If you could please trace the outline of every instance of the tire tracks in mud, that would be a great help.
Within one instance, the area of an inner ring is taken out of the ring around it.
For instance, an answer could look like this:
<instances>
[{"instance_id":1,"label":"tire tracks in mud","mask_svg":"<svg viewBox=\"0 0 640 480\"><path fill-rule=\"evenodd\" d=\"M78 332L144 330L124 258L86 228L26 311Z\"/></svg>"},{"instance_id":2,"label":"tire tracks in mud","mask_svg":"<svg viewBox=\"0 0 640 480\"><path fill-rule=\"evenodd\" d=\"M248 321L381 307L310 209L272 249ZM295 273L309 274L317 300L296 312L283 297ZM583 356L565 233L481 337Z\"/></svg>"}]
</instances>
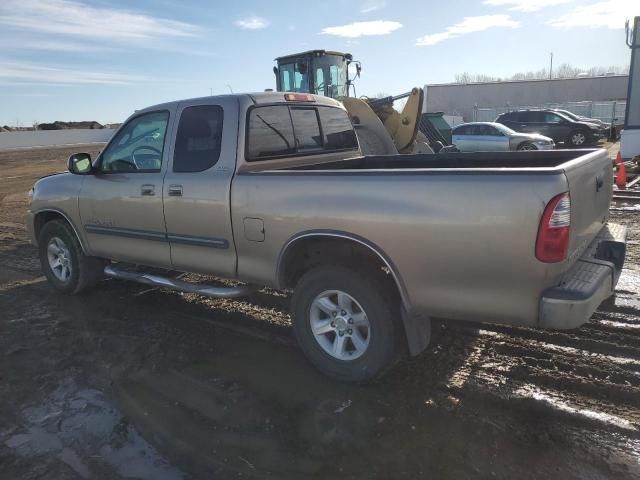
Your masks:
<instances>
[{"instance_id":1,"label":"tire tracks in mud","mask_svg":"<svg viewBox=\"0 0 640 480\"><path fill-rule=\"evenodd\" d=\"M501 413L510 411L519 416L534 416L541 423L548 423L549 431L561 432L558 438L569 439L594 456L598 452L635 462L640 455L640 311L637 293L625 290L611 301L605 302L586 325L577 330L567 331L549 331L489 324L473 334L473 350L459 370L453 376L457 380L448 385L463 401L472 404L501 405ZM469 334L469 328L461 327L461 332Z\"/></svg>"}]
</instances>

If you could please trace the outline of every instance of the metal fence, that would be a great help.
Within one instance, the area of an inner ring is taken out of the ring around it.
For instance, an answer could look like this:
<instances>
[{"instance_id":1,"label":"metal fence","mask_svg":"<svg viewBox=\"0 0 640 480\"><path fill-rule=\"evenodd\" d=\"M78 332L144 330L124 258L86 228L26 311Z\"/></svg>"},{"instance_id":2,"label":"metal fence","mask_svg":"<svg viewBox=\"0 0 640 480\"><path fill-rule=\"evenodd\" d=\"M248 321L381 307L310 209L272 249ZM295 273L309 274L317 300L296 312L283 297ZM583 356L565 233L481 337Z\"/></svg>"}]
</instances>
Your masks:
<instances>
[{"instance_id":1,"label":"metal fence","mask_svg":"<svg viewBox=\"0 0 640 480\"><path fill-rule=\"evenodd\" d=\"M607 123L623 124L626 110L626 101L617 101L599 102L586 101L582 102L552 103L537 105L509 106L501 107L474 107L474 121L494 121L498 115L509 111L527 109L554 108L567 110L577 115L586 117L599 119Z\"/></svg>"},{"instance_id":2,"label":"metal fence","mask_svg":"<svg viewBox=\"0 0 640 480\"><path fill-rule=\"evenodd\" d=\"M68 130L52 130L32 131L0 132L0 150L20 148L25 148L47 146L57 146L79 144L106 143L116 131L112 129L72 129Z\"/></svg>"}]
</instances>

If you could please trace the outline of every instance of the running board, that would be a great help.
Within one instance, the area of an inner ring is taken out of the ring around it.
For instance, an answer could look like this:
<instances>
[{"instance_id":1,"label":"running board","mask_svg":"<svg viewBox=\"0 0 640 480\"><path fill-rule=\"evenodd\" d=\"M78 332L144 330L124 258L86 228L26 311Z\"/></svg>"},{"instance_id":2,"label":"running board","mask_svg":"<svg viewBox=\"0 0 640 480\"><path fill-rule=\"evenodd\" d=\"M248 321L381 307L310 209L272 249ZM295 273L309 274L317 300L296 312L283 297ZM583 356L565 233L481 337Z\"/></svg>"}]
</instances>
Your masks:
<instances>
[{"instance_id":1,"label":"running board","mask_svg":"<svg viewBox=\"0 0 640 480\"><path fill-rule=\"evenodd\" d=\"M109 265L104 268L104 273L107 277L131 281L170 289L189 293L193 293L213 298L235 298L248 296L256 290L247 286L225 287L215 287L210 285L196 284L179 280L141 272L133 272L121 269L114 265Z\"/></svg>"}]
</instances>

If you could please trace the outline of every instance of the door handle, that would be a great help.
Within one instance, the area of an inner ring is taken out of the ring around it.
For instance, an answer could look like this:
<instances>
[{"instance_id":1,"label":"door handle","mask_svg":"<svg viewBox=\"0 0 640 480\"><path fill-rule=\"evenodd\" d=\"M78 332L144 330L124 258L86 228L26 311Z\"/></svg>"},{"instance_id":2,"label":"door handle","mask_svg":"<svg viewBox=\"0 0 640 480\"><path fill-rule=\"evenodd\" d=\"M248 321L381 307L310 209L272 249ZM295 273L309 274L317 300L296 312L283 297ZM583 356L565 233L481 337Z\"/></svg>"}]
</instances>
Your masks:
<instances>
[{"instance_id":1,"label":"door handle","mask_svg":"<svg viewBox=\"0 0 640 480\"><path fill-rule=\"evenodd\" d=\"M168 190L168 195L171 196L182 196L183 192L183 188L182 185L169 185Z\"/></svg>"},{"instance_id":2,"label":"door handle","mask_svg":"<svg viewBox=\"0 0 640 480\"><path fill-rule=\"evenodd\" d=\"M156 195L155 194L155 185L149 184L143 184L141 187L141 195L150 196Z\"/></svg>"}]
</instances>

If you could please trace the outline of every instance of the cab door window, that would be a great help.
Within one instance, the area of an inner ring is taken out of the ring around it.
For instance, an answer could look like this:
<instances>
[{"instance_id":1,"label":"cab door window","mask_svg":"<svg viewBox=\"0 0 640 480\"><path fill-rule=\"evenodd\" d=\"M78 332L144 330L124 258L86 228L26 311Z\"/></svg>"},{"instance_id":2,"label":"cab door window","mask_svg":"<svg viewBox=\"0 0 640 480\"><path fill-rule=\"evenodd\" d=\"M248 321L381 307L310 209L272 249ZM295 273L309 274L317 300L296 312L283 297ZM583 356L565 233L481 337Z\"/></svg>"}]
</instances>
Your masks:
<instances>
[{"instance_id":1,"label":"cab door window","mask_svg":"<svg viewBox=\"0 0 640 480\"><path fill-rule=\"evenodd\" d=\"M216 105L186 107L181 115L176 138L173 165L173 172L200 172L208 169L215 165L220 157L222 136L223 118L223 109Z\"/></svg>"},{"instance_id":2,"label":"cab door window","mask_svg":"<svg viewBox=\"0 0 640 480\"><path fill-rule=\"evenodd\" d=\"M547 112L546 114L545 112L545 122L548 123L554 124L558 124L562 123L562 119L559 115L552 113Z\"/></svg>"},{"instance_id":3,"label":"cab door window","mask_svg":"<svg viewBox=\"0 0 640 480\"><path fill-rule=\"evenodd\" d=\"M140 115L132 119L119 131L100 157L98 169L104 173L124 173L157 172L161 169L164 144L169 116L169 111L158 111Z\"/></svg>"},{"instance_id":4,"label":"cab door window","mask_svg":"<svg viewBox=\"0 0 640 480\"><path fill-rule=\"evenodd\" d=\"M489 125L485 125L486 129L486 131L485 135L494 136L504 136L502 132L497 129L496 127Z\"/></svg>"}]
</instances>

